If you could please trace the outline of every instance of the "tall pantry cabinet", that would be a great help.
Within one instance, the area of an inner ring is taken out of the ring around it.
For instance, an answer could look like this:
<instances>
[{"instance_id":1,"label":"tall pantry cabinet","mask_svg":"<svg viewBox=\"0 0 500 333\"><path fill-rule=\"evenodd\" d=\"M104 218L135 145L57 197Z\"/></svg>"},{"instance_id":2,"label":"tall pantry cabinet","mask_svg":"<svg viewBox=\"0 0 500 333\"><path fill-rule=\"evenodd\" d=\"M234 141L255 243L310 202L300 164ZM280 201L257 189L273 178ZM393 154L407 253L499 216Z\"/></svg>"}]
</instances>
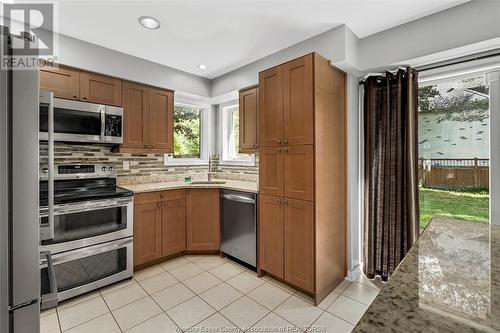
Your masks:
<instances>
[{"instance_id":1,"label":"tall pantry cabinet","mask_svg":"<svg viewBox=\"0 0 500 333\"><path fill-rule=\"evenodd\" d=\"M312 295L318 305L346 276L346 213L347 195L346 134L345 73L333 67L327 60L317 53L312 53L259 73L259 274L270 274Z\"/></svg>"}]
</instances>

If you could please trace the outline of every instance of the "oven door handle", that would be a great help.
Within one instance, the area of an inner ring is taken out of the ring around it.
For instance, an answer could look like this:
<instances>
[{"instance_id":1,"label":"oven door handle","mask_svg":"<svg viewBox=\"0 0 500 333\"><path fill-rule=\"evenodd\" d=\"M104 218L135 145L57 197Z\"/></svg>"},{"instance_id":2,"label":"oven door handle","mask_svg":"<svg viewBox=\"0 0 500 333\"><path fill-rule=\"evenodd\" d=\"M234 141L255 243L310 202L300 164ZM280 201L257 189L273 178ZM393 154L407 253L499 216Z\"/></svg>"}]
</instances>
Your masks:
<instances>
[{"instance_id":1,"label":"oven door handle","mask_svg":"<svg viewBox=\"0 0 500 333\"><path fill-rule=\"evenodd\" d=\"M54 265L52 260L51 251L42 251L40 254L41 259L44 258L47 266L47 270L49 282L50 293L41 295L41 309L45 309L50 308L57 306L58 302L57 292L57 285L55 272Z\"/></svg>"},{"instance_id":2,"label":"oven door handle","mask_svg":"<svg viewBox=\"0 0 500 333\"><path fill-rule=\"evenodd\" d=\"M91 211L108 208L116 208L123 207L125 208L133 202L132 199L128 199L124 200L114 200L109 202L95 203L88 203L88 202L80 204L73 204L63 205L57 206L54 210L54 214L57 216L66 214L82 212ZM41 209L40 216L42 217L46 216L45 211Z\"/></svg>"},{"instance_id":3,"label":"oven door handle","mask_svg":"<svg viewBox=\"0 0 500 333\"><path fill-rule=\"evenodd\" d=\"M123 239L104 244L93 246L89 249L90 248L85 248L64 253L53 256L52 260L54 264L59 264L91 256L107 252L124 247L133 242L131 237L126 239Z\"/></svg>"}]
</instances>

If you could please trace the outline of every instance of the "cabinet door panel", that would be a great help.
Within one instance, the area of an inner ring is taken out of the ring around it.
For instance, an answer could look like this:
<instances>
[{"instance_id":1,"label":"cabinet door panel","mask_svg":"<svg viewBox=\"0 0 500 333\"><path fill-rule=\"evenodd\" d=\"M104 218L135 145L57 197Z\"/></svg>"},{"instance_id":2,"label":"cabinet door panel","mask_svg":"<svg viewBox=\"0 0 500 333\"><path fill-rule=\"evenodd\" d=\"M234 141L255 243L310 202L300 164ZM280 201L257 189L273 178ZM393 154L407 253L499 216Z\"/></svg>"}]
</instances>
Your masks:
<instances>
[{"instance_id":1,"label":"cabinet door panel","mask_svg":"<svg viewBox=\"0 0 500 333\"><path fill-rule=\"evenodd\" d=\"M142 149L147 149L149 142L149 97L150 99L149 88L142 85L126 82L123 85L124 129L123 148Z\"/></svg>"},{"instance_id":2,"label":"cabinet door panel","mask_svg":"<svg viewBox=\"0 0 500 333\"><path fill-rule=\"evenodd\" d=\"M263 194L279 196L283 196L283 148L279 146L280 147L261 147L259 151L259 192Z\"/></svg>"},{"instance_id":3,"label":"cabinet door panel","mask_svg":"<svg viewBox=\"0 0 500 333\"><path fill-rule=\"evenodd\" d=\"M283 65L283 81L284 125L284 140L291 145L296 145L313 144L314 136L313 88L313 59L311 54L287 63Z\"/></svg>"},{"instance_id":4,"label":"cabinet door panel","mask_svg":"<svg viewBox=\"0 0 500 333\"><path fill-rule=\"evenodd\" d=\"M187 191L187 250L218 250L220 247L219 243L220 233L220 228L219 189L191 189Z\"/></svg>"},{"instance_id":5,"label":"cabinet door panel","mask_svg":"<svg viewBox=\"0 0 500 333\"><path fill-rule=\"evenodd\" d=\"M261 269L279 278L283 278L283 250L284 252L283 243L283 211L282 198L278 197L263 195L259 195L259 265Z\"/></svg>"},{"instance_id":6,"label":"cabinet door panel","mask_svg":"<svg viewBox=\"0 0 500 333\"><path fill-rule=\"evenodd\" d=\"M152 261L161 257L161 208L160 203L147 203L149 204L134 205L134 264L135 266Z\"/></svg>"},{"instance_id":7,"label":"cabinet door panel","mask_svg":"<svg viewBox=\"0 0 500 333\"><path fill-rule=\"evenodd\" d=\"M244 91L240 91L239 98L239 126L240 152L249 153L257 152L258 144L258 87L250 89Z\"/></svg>"},{"instance_id":8,"label":"cabinet door panel","mask_svg":"<svg viewBox=\"0 0 500 333\"><path fill-rule=\"evenodd\" d=\"M165 204L162 210L162 256L166 256L184 251L186 248L186 201L183 197L182 199L170 200L164 202Z\"/></svg>"},{"instance_id":9,"label":"cabinet door panel","mask_svg":"<svg viewBox=\"0 0 500 333\"><path fill-rule=\"evenodd\" d=\"M54 92L54 97L78 100L80 97L80 71L60 66L57 68L48 68L50 67L43 68L40 72L40 89Z\"/></svg>"},{"instance_id":10,"label":"cabinet door panel","mask_svg":"<svg viewBox=\"0 0 500 333\"><path fill-rule=\"evenodd\" d=\"M122 106L122 81L118 79L113 78L102 75L92 73L82 72L80 76L81 100L97 103Z\"/></svg>"},{"instance_id":11,"label":"cabinet door panel","mask_svg":"<svg viewBox=\"0 0 500 333\"><path fill-rule=\"evenodd\" d=\"M172 92L164 90L151 88L150 91L150 108L149 112L150 118L149 122L150 130L150 139L149 148L154 149L159 149L165 152L172 152L173 148L173 119L174 97Z\"/></svg>"},{"instance_id":12,"label":"cabinet door panel","mask_svg":"<svg viewBox=\"0 0 500 333\"><path fill-rule=\"evenodd\" d=\"M282 66L277 66L266 71L259 73L259 146L273 146L280 145L283 137L283 101Z\"/></svg>"},{"instance_id":13,"label":"cabinet door panel","mask_svg":"<svg viewBox=\"0 0 500 333\"><path fill-rule=\"evenodd\" d=\"M292 198L301 200L314 201L314 145L307 145L305 146L289 146L284 148L284 196L288 198Z\"/></svg>"},{"instance_id":14,"label":"cabinet door panel","mask_svg":"<svg viewBox=\"0 0 500 333\"><path fill-rule=\"evenodd\" d=\"M297 286L310 292L314 292L314 207L313 203L304 201L289 199L285 199L284 208L284 253L285 261L284 268L285 280Z\"/></svg>"}]
</instances>

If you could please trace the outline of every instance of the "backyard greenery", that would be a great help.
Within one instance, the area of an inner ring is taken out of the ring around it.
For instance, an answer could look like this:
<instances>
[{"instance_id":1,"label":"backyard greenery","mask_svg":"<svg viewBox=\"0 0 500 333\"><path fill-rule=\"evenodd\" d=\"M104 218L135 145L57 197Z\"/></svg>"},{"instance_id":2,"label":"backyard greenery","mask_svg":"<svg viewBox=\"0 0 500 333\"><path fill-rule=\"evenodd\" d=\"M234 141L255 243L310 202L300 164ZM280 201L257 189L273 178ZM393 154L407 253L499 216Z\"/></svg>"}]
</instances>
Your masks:
<instances>
[{"instance_id":1,"label":"backyard greenery","mask_svg":"<svg viewBox=\"0 0 500 333\"><path fill-rule=\"evenodd\" d=\"M183 105L175 105L174 112L174 157L181 158L200 158L200 137L201 113L200 109Z\"/></svg>"},{"instance_id":2,"label":"backyard greenery","mask_svg":"<svg viewBox=\"0 0 500 333\"><path fill-rule=\"evenodd\" d=\"M470 221L487 223L489 220L489 194L487 190L444 190L419 187L420 213L420 230L422 231L433 217L438 216L443 216Z\"/></svg>"}]
</instances>

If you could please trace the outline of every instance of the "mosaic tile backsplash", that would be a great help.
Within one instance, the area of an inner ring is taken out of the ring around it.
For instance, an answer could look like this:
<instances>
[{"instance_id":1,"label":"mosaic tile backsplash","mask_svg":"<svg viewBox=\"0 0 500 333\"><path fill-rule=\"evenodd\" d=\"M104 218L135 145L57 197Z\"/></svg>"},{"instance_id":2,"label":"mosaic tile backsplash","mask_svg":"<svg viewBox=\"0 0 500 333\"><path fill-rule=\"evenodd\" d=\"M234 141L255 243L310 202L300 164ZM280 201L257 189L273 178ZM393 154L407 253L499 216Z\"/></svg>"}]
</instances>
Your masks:
<instances>
[{"instance_id":1,"label":"mosaic tile backsplash","mask_svg":"<svg viewBox=\"0 0 500 333\"><path fill-rule=\"evenodd\" d=\"M110 163L114 164L117 171L118 179L119 183L159 182L181 180L184 176L189 174L195 179L201 179L206 176L208 170L208 166L165 166L163 160L163 154L127 153L120 153L112 152L110 146L100 145L89 145L77 144L55 143L55 163ZM219 155L211 155L212 166L212 171L216 178L221 178L239 180L258 181L258 156L256 156L256 161L255 166L233 166L219 165ZM47 164L47 145L45 141L40 144L40 164ZM128 171L123 169L124 162L129 162L129 167Z\"/></svg>"}]
</instances>

